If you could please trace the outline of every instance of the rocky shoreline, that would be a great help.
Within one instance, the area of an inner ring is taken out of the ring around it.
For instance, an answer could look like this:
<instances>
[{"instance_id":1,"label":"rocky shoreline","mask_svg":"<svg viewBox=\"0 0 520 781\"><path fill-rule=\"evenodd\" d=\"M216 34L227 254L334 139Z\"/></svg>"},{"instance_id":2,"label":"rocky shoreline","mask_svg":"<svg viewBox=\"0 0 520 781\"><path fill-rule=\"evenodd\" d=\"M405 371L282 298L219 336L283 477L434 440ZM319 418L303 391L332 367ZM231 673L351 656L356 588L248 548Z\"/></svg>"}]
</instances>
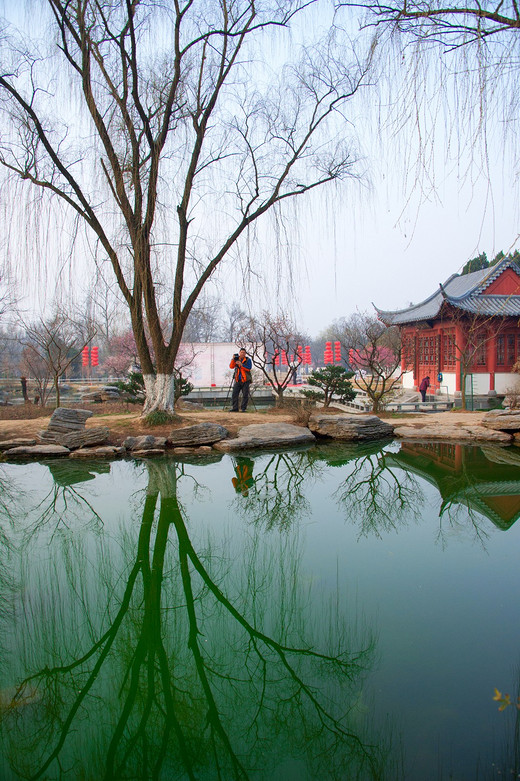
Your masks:
<instances>
[{"instance_id":1,"label":"rocky shoreline","mask_svg":"<svg viewBox=\"0 0 520 781\"><path fill-rule=\"evenodd\" d=\"M496 410L485 413L447 413L429 414L386 420L374 415L344 414L333 414L317 411L310 415L307 426L273 416L266 422L248 423L248 417L236 416L226 416L233 426L232 430L220 422L203 419L212 416L211 411L201 410L192 424L193 416L184 416L178 427L163 434L143 433L124 437L121 442L114 441L113 429L108 425L86 427L94 413L88 411L58 408L48 420L30 421L39 425L48 422L47 427L30 436L5 436L7 421L0 421L0 456L3 461L34 460L61 458L86 459L131 457L140 458L168 455L180 457L187 455L207 456L213 453L235 452L259 449L287 448L330 440L354 442L397 438L418 441L445 441L463 443L492 443L500 445L520 444L520 411Z\"/></svg>"}]
</instances>

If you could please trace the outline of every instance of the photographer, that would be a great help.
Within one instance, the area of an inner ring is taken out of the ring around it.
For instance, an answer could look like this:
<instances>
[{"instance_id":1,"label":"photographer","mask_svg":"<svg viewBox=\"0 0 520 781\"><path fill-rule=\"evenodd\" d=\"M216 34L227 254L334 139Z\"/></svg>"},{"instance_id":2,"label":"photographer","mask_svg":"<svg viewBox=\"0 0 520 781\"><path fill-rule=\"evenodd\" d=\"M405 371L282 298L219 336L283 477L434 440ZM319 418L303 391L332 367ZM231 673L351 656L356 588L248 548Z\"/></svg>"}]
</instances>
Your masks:
<instances>
[{"instance_id":1,"label":"photographer","mask_svg":"<svg viewBox=\"0 0 520 781\"><path fill-rule=\"evenodd\" d=\"M249 396L249 389L251 381L251 374L252 364L251 359L247 357L246 351L243 347L238 354L234 355L230 363L230 368L234 370L234 379L232 395L232 412L239 412L239 397L242 393L242 399L240 411L245 412L247 408Z\"/></svg>"}]
</instances>

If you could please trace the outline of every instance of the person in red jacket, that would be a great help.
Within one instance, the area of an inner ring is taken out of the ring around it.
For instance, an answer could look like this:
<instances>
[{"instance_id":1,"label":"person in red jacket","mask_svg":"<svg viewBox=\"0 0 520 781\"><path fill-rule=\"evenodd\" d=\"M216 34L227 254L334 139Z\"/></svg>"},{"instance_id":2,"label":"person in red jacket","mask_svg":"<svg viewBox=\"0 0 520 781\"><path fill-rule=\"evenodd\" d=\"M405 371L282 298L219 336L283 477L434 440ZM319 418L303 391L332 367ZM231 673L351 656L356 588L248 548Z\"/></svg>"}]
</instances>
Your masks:
<instances>
[{"instance_id":1,"label":"person in red jacket","mask_svg":"<svg viewBox=\"0 0 520 781\"><path fill-rule=\"evenodd\" d=\"M240 411L245 413L248 403L252 364L251 359L246 355L246 351L243 347L238 354L234 355L230 363L230 368L234 370L234 381L232 395L232 412L239 412L239 397L242 393L242 398Z\"/></svg>"},{"instance_id":2,"label":"person in red jacket","mask_svg":"<svg viewBox=\"0 0 520 781\"><path fill-rule=\"evenodd\" d=\"M419 390L421 394L422 400L424 403L426 400L426 392L430 385L430 380L429 376L426 376L421 382L419 388Z\"/></svg>"}]
</instances>

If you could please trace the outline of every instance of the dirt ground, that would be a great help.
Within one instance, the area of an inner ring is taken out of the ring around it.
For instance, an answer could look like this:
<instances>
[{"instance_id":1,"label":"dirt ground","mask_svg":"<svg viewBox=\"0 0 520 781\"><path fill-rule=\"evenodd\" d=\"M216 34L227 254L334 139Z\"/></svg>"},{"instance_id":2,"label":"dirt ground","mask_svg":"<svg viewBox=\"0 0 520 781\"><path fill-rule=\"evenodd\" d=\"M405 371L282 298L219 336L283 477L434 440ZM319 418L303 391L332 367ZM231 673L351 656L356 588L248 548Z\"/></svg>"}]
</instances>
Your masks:
<instances>
[{"instance_id":1,"label":"dirt ground","mask_svg":"<svg viewBox=\"0 0 520 781\"><path fill-rule=\"evenodd\" d=\"M91 410L94 414L87 423L87 427L109 426L111 444L120 444L127 436L149 434L157 436L167 436L172 429L202 422L212 422L223 425L234 435L245 425L272 422L289 422L303 425L304 421L291 410L276 410L272 408L260 411L249 410L245 413L232 413L217 409L192 410L180 412L178 421L164 426L149 427L140 416L140 409L111 403L99 405L77 405ZM43 410L32 405L14 407L0 407L0 440L35 437L39 431L47 427L53 409ZM393 415L381 416L393 425L413 419L418 426L424 423L446 424L451 427L457 423L466 423L479 424L485 412L463 412L455 411L397 416Z\"/></svg>"}]
</instances>

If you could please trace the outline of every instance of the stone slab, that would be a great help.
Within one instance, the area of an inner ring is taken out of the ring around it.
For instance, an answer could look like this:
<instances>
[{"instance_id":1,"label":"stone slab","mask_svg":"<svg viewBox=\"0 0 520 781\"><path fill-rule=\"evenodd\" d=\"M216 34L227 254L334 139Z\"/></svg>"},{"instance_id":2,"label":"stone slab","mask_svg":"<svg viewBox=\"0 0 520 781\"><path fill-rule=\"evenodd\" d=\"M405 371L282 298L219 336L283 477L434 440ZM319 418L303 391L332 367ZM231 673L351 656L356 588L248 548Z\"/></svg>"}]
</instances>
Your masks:
<instances>
[{"instance_id":1,"label":"stone slab","mask_svg":"<svg viewBox=\"0 0 520 781\"><path fill-rule=\"evenodd\" d=\"M156 456L161 456L165 454L165 450L160 448L146 448L148 449L136 450L131 450L131 456L135 458L148 458Z\"/></svg>"},{"instance_id":2,"label":"stone slab","mask_svg":"<svg viewBox=\"0 0 520 781\"><path fill-rule=\"evenodd\" d=\"M35 439L17 438L19 439L13 439L0 441L0 451L5 451L16 447L31 446L38 444L36 439Z\"/></svg>"},{"instance_id":3,"label":"stone slab","mask_svg":"<svg viewBox=\"0 0 520 781\"><path fill-rule=\"evenodd\" d=\"M166 446L166 437L156 437L152 435L143 435L145 436L133 437L127 437L122 444L124 448L133 452L137 450L142 451L150 449L164 449Z\"/></svg>"},{"instance_id":4,"label":"stone slab","mask_svg":"<svg viewBox=\"0 0 520 781\"><path fill-rule=\"evenodd\" d=\"M211 446L203 445L198 447L174 447L171 452L177 455L195 455L206 456L213 453L213 449Z\"/></svg>"},{"instance_id":5,"label":"stone slab","mask_svg":"<svg viewBox=\"0 0 520 781\"><path fill-rule=\"evenodd\" d=\"M494 410L487 413L482 419L482 425L493 430L510 431L520 431L520 411L506 410Z\"/></svg>"},{"instance_id":6,"label":"stone slab","mask_svg":"<svg viewBox=\"0 0 520 781\"><path fill-rule=\"evenodd\" d=\"M176 447L186 446L191 447L203 444L211 444L229 437L229 432L225 427L211 422L206 422L177 429L171 431L167 438L167 446Z\"/></svg>"},{"instance_id":7,"label":"stone slab","mask_svg":"<svg viewBox=\"0 0 520 781\"><path fill-rule=\"evenodd\" d=\"M241 428L237 438L221 440L213 445L214 449L223 452L230 452L247 449L262 448L273 448L292 446L315 442L315 438L310 429L287 423L267 423L265 424L252 424Z\"/></svg>"},{"instance_id":8,"label":"stone slab","mask_svg":"<svg viewBox=\"0 0 520 781\"><path fill-rule=\"evenodd\" d=\"M405 439L428 440L441 440L461 442L492 442L509 443L513 440L511 434L499 430L495 430L481 426L459 425L450 426L442 425L428 425L416 427L411 425L402 425L395 428L394 432L394 436Z\"/></svg>"},{"instance_id":9,"label":"stone slab","mask_svg":"<svg viewBox=\"0 0 520 781\"><path fill-rule=\"evenodd\" d=\"M92 447L80 448L70 453L70 458L75 459L113 458L127 454L126 453L126 448L115 446L101 446L99 447Z\"/></svg>"},{"instance_id":10,"label":"stone slab","mask_svg":"<svg viewBox=\"0 0 520 781\"><path fill-rule=\"evenodd\" d=\"M22 446L13 448L4 452L4 458L29 458L37 460L42 458L63 457L67 456L71 453L69 449L60 445L46 444L39 444L32 446Z\"/></svg>"},{"instance_id":11,"label":"stone slab","mask_svg":"<svg viewBox=\"0 0 520 781\"><path fill-rule=\"evenodd\" d=\"M309 420L309 429L319 437L326 437L339 440L353 441L374 440L392 437L394 430L394 426L387 423L374 415L350 415L346 414L336 415L329 415L321 413L314 413Z\"/></svg>"}]
</instances>

